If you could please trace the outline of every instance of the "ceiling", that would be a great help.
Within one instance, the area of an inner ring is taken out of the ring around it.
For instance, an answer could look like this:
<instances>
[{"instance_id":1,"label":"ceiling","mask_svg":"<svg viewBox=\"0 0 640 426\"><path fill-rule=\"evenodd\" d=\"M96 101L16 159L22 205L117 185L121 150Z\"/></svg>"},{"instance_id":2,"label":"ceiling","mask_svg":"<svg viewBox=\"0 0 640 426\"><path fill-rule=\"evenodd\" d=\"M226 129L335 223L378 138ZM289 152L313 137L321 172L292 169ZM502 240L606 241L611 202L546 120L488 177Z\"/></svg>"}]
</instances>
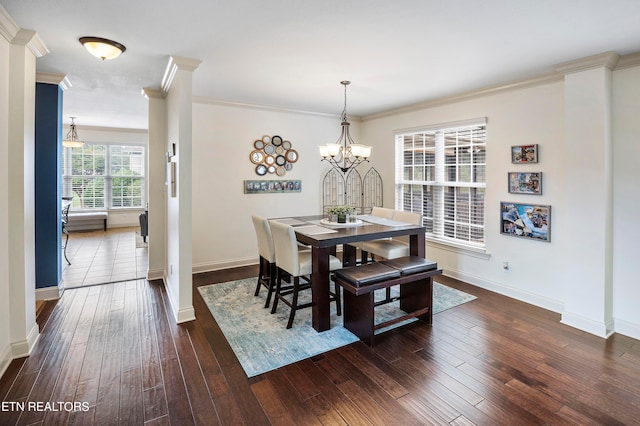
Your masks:
<instances>
[{"instance_id":1,"label":"ceiling","mask_svg":"<svg viewBox=\"0 0 640 426\"><path fill-rule=\"evenodd\" d=\"M338 115L344 103L342 80L352 80L348 90L348 115L362 116L489 86L548 73L556 64L612 50L622 55L640 51L640 0L337 0L133 0L88 1L84 0L0 0L5 9L21 28L36 30L50 52L37 60L37 72L65 74L72 85L63 94L65 123L74 115L78 126L99 126L142 129L147 127L147 102L141 94L142 87L158 89L171 55L203 61L193 74L193 96ZM77 40L83 36L98 36L118 41L128 48L118 59L102 61L90 55Z\"/></svg>"}]
</instances>

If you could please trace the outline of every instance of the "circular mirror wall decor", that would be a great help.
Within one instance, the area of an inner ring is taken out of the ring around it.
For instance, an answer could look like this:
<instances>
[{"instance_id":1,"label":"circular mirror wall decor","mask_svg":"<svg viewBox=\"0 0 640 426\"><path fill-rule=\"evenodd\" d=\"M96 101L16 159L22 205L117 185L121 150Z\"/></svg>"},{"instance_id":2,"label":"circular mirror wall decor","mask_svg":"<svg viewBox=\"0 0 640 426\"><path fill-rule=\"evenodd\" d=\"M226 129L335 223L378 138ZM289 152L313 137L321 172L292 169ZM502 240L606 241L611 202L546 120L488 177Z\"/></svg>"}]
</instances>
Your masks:
<instances>
[{"instance_id":1,"label":"circular mirror wall decor","mask_svg":"<svg viewBox=\"0 0 640 426\"><path fill-rule=\"evenodd\" d=\"M251 162L255 164L259 164L263 163L265 156L264 152L261 150L255 150L250 153L250 158Z\"/></svg>"},{"instance_id":2,"label":"circular mirror wall decor","mask_svg":"<svg viewBox=\"0 0 640 426\"><path fill-rule=\"evenodd\" d=\"M286 160L291 163L295 163L298 159L298 154L296 150L290 149L285 154Z\"/></svg>"},{"instance_id":3,"label":"circular mirror wall decor","mask_svg":"<svg viewBox=\"0 0 640 426\"><path fill-rule=\"evenodd\" d=\"M286 172L292 170L293 166L292 164L298 161L299 157L298 152L292 148L292 143L278 135L264 135L260 138L253 141L253 149L249 155L251 163L256 164L255 173L260 176L264 176L268 173L284 176Z\"/></svg>"},{"instance_id":4,"label":"circular mirror wall decor","mask_svg":"<svg viewBox=\"0 0 640 426\"><path fill-rule=\"evenodd\" d=\"M257 175L262 176L266 175L267 171L267 167L263 164L256 166L255 170Z\"/></svg>"}]
</instances>

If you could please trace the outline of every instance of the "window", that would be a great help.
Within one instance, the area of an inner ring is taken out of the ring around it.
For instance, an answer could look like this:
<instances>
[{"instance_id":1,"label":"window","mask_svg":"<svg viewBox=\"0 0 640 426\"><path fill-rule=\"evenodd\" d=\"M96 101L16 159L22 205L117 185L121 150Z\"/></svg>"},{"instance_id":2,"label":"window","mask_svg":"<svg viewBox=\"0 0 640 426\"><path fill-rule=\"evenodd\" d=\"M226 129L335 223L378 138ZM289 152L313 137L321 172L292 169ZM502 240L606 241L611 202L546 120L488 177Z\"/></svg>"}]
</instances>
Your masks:
<instances>
[{"instance_id":1,"label":"window","mask_svg":"<svg viewBox=\"0 0 640 426\"><path fill-rule=\"evenodd\" d=\"M486 121L483 119L456 125L448 125L428 128L416 131L409 131L396 134L396 208L421 213L427 232L427 237L447 243L451 243L478 248L484 248L485 241L484 232L484 206L486 186Z\"/></svg>"},{"instance_id":2,"label":"window","mask_svg":"<svg viewBox=\"0 0 640 426\"><path fill-rule=\"evenodd\" d=\"M63 148L63 196L73 196L73 208L82 209L99 209L142 208L145 203L144 185L145 171L145 148L141 146L128 146L85 143L82 148Z\"/></svg>"}]
</instances>

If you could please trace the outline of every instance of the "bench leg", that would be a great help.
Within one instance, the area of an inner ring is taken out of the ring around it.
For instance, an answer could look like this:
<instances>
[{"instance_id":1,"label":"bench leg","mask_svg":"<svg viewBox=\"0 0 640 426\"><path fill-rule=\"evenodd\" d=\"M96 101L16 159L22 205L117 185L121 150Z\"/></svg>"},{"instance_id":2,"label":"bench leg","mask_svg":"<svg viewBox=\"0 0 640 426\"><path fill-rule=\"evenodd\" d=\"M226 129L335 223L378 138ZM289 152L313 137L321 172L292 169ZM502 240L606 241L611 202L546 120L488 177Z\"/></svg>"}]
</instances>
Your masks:
<instances>
[{"instance_id":1,"label":"bench leg","mask_svg":"<svg viewBox=\"0 0 640 426\"><path fill-rule=\"evenodd\" d=\"M104 231L107 231L107 220L105 217L104 222Z\"/></svg>"},{"instance_id":2,"label":"bench leg","mask_svg":"<svg viewBox=\"0 0 640 426\"><path fill-rule=\"evenodd\" d=\"M347 291L343 291L344 307L344 327L370 346L373 346L374 340L374 296L373 292L361 296L357 296Z\"/></svg>"},{"instance_id":3,"label":"bench leg","mask_svg":"<svg viewBox=\"0 0 640 426\"><path fill-rule=\"evenodd\" d=\"M407 283L400 286L400 308L406 312L414 312L424 308L428 308L428 313L419 317L421 319L425 321L429 324L432 324L433 296L433 279L430 277L423 280Z\"/></svg>"}]
</instances>

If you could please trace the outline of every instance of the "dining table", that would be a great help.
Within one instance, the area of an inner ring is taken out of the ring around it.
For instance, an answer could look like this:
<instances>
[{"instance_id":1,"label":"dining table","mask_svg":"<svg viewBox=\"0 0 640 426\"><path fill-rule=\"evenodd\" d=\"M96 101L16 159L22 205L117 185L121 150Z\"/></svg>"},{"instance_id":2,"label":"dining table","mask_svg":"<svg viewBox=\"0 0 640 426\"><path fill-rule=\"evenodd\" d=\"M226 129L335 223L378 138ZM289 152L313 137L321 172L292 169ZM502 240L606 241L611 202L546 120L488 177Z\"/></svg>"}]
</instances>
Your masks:
<instances>
[{"instance_id":1,"label":"dining table","mask_svg":"<svg viewBox=\"0 0 640 426\"><path fill-rule=\"evenodd\" d=\"M330 276L329 263L330 255L336 253L338 246L342 245L343 266L352 266L356 264L356 247L352 244L377 239L404 236L409 236L410 255L425 258L425 227L421 225L415 225L369 215L357 215L355 222L342 223L330 222L325 215L310 215L273 219L293 226L296 234L297 239L300 243L310 246L312 255L312 273L311 277L312 297L312 327L319 332L330 330Z\"/></svg>"}]
</instances>

